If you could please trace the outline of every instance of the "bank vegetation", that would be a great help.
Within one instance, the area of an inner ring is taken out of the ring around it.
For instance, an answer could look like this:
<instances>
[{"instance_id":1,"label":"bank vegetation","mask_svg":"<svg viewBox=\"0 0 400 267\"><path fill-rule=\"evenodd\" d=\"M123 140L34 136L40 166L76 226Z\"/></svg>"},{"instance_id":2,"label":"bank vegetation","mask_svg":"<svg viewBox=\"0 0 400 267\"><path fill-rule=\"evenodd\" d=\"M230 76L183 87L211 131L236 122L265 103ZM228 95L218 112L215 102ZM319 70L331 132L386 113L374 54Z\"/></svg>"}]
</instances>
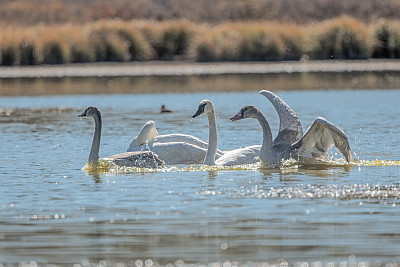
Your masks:
<instances>
[{"instance_id":1,"label":"bank vegetation","mask_svg":"<svg viewBox=\"0 0 400 267\"><path fill-rule=\"evenodd\" d=\"M198 23L185 19L160 21L150 20L138 20L106 19L87 22L82 25L77 23L46 24L42 23L32 25L6 24L0 27L0 65L9 66L114 61L119 62L159 60L180 60L204 62L209 61L265 61L315 59L357 59L380 58L400 58L400 20L378 19L367 22L347 16L341 17L304 24L288 22L266 21L239 21L214 23L206 22Z\"/></svg>"}]
</instances>

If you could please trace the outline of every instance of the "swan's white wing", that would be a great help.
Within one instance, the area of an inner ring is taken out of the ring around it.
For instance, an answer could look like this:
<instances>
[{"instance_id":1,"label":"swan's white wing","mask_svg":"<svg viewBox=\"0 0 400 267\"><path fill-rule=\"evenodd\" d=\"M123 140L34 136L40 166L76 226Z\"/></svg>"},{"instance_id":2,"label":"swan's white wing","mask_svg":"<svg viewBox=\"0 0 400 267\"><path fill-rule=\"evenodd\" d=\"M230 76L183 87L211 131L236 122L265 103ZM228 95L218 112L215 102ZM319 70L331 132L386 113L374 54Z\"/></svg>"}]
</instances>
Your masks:
<instances>
[{"instance_id":1,"label":"swan's white wing","mask_svg":"<svg viewBox=\"0 0 400 267\"><path fill-rule=\"evenodd\" d=\"M164 162L158 158L158 156L154 153L150 151L140 151L138 152L128 152L114 155L104 158L105 160L109 160L115 163L116 165L129 167L148 168L155 168L164 165Z\"/></svg>"},{"instance_id":2,"label":"swan's white wing","mask_svg":"<svg viewBox=\"0 0 400 267\"><path fill-rule=\"evenodd\" d=\"M266 97L274 106L280 118L280 122L279 133L275 139L273 145L291 145L297 141L303 136L303 132L302 127L300 120L295 112L278 96L271 92L266 90L259 91L259 93Z\"/></svg>"},{"instance_id":3,"label":"swan's white wing","mask_svg":"<svg viewBox=\"0 0 400 267\"><path fill-rule=\"evenodd\" d=\"M184 142L196 145L203 148L207 148L208 144L198 138L191 135L181 134L166 134L164 135L160 135L155 137L153 141L154 142L164 143L173 142Z\"/></svg>"},{"instance_id":4,"label":"swan's white wing","mask_svg":"<svg viewBox=\"0 0 400 267\"><path fill-rule=\"evenodd\" d=\"M159 134L157 130L154 121L153 124L153 128L152 126L149 132L148 137L149 140L153 140L155 137L159 136Z\"/></svg>"},{"instance_id":5,"label":"swan's white wing","mask_svg":"<svg viewBox=\"0 0 400 267\"><path fill-rule=\"evenodd\" d=\"M207 149L208 145L209 144L196 137L191 135L181 134L167 134L165 135L159 135L157 136L152 140L153 144L156 143L164 143L177 142L181 142L191 144L197 146L201 148ZM218 158L224 154L224 152L218 149L217 148L217 153L216 157Z\"/></svg>"},{"instance_id":6,"label":"swan's white wing","mask_svg":"<svg viewBox=\"0 0 400 267\"><path fill-rule=\"evenodd\" d=\"M137 151L137 147L140 147L146 144L148 138L152 139L156 137L158 134L154 121L150 120L144 124L138 134L131 142L127 150L128 152L133 151Z\"/></svg>"},{"instance_id":7,"label":"swan's white wing","mask_svg":"<svg viewBox=\"0 0 400 267\"><path fill-rule=\"evenodd\" d=\"M206 149L187 143L181 142L171 142L167 143L154 143L148 148L152 151L156 153L161 160L165 161L166 164L199 164L203 163L206 153Z\"/></svg>"},{"instance_id":8,"label":"swan's white wing","mask_svg":"<svg viewBox=\"0 0 400 267\"><path fill-rule=\"evenodd\" d=\"M229 151L225 151L225 154L218 159L216 160L216 164L219 165L223 165L228 166L237 165L250 164L254 163L259 162L259 155L261 147L261 145L253 145L255 146L251 146L237 149Z\"/></svg>"},{"instance_id":9,"label":"swan's white wing","mask_svg":"<svg viewBox=\"0 0 400 267\"><path fill-rule=\"evenodd\" d=\"M344 156L347 162L350 162L352 159L352 154L348 140L346 135L343 130L323 118L319 117L313 121L313 123L301 139L297 143L293 144L292 149L298 151L299 157L310 158L321 160L326 159L327 155L327 151L334 145L339 152Z\"/></svg>"},{"instance_id":10,"label":"swan's white wing","mask_svg":"<svg viewBox=\"0 0 400 267\"><path fill-rule=\"evenodd\" d=\"M147 143L146 144L139 146L130 145L130 146L127 150L127 152L145 151L150 151L150 150Z\"/></svg>"}]
</instances>

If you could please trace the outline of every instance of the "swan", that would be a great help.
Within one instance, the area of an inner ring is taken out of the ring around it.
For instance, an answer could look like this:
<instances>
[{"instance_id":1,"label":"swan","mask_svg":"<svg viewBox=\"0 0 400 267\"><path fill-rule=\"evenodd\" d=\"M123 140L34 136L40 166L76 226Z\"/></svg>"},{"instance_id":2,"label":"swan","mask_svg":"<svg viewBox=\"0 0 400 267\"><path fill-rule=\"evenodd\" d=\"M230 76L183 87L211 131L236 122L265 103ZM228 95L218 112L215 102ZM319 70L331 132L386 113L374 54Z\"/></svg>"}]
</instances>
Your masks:
<instances>
[{"instance_id":1,"label":"swan","mask_svg":"<svg viewBox=\"0 0 400 267\"><path fill-rule=\"evenodd\" d=\"M208 144L200 139L194 136L185 134L171 134L159 135L154 121L150 120L145 123L139 132L139 133L132 141L129 146L128 151L135 151L141 146L146 145L147 142L152 143L150 144L159 143L180 142L189 143L193 145L198 146L207 150ZM217 150L217 157L223 156L224 152L220 150ZM147 140L148 137L148 141Z\"/></svg>"},{"instance_id":2,"label":"swan","mask_svg":"<svg viewBox=\"0 0 400 267\"><path fill-rule=\"evenodd\" d=\"M328 156L327 151L334 145L343 156L348 163L352 160L352 154L347 137L343 130L321 117L316 118L303 136L298 140L291 144L287 143L280 143L274 144L270 127L266 118L254 105L246 105L237 114L230 119L232 122L235 121L247 118L253 118L258 120L262 128L263 134L263 141L259 157L264 167L279 165L282 161L290 158L299 159L305 159L326 160Z\"/></svg>"},{"instance_id":3,"label":"swan","mask_svg":"<svg viewBox=\"0 0 400 267\"><path fill-rule=\"evenodd\" d=\"M216 160L217 144L217 133L216 118L215 111L213 103L209 100L202 100L200 103L196 112L192 117L194 118L199 116L204 113L207 115L209 124L209 144L206 155L205 155L203 164L206 165L227 165L225 166L234 165L249 164L254 163L259 161L259 158L258 158L261 147L258 145L241 148L229 151L224 151L224 155L223 155Z\"/></svg>"},{"instance_id":4,"label":"swan","mask_svg":"<svg viewBox=\"0 0 400 267\"><path fill-rule=\"evenodd\" d=\"M202 163L206 154L208 144L198 138L191 135L181 134L173 134L159 135L154 122L150 120L144 124L139 133L131 142L127 150L128 152L135 151L153 151L158 154L159 158L166 162L168 164L195 164ZM218 150L217 155L218 158L224 154L222 151Z\"/></svg>"},{"instance_id":5,"label":"swan","mask_svg":"<svg viewBox=\"0 0 400 267\"><path fill-rule=\"evenodd\" d=\"M123 166L131 167L150 168L155 168L164 165L164 162L158 158L158 157L155 153L148 151L144 152L130 152L113 155L103 159L114 162L116 165ZM97 163L99 160L99 150L101 135L102 123L102 119L100 110L97 107L91 106L86 108L82 114L78 115L78 117L93 117L95 124L95 131L93 137L92 144L88 160L89 163Z\"/></svg>"}]
</instances>

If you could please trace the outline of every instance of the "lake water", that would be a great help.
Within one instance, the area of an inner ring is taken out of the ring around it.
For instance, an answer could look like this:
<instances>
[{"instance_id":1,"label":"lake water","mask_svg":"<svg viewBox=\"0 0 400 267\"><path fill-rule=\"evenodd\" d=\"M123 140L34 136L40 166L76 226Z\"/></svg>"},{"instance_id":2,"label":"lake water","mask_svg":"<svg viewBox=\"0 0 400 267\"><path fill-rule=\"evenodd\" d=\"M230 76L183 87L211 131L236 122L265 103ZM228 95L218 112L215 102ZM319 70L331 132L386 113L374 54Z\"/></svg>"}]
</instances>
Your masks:
<instances>
[{"instance_id":1,"label":"lake water","mask_svg":"<svg viewBox=\"0 0 400 267\"><path fill-rule=\"evenodd\" d=\"M124 152L132 139L147 120L154 120L160 134L185 133L207 140L208 125L206 116L192 119L200 100L207 98L214 102L217 114L219 148L224 150L261 143L261 128L255 120L244 120L233 123L228 120L245 104L255 104L267 116L275 136L279 123L278 116L270 103L255 90L244 92L219 92L144 94L104 94L4 97L0 97L0 146L2 150L0 157L0 265L43 266L50 264L72 266L106 265L148 267L159 265L211 264L212 266L263 265L267 264L313 266L332 265L349 266L382 265L400 261L400 89L348 90L330 90L276 91L298 114L305 130L317 116L322 116L341 127L347 134L357 163L342 166L340 157L333 148L331 155L339 164L305 168L292 167L271 170L257 168L202 168L198 166L176 166L152 172L87 172L82 169L88 157L93 131L93 120L76 117L88 106L95 105L101 109L103 117L103 131L100 157ZM173 113L159 114L162 103L173 109Z\"/></svg>"}]
</instances>

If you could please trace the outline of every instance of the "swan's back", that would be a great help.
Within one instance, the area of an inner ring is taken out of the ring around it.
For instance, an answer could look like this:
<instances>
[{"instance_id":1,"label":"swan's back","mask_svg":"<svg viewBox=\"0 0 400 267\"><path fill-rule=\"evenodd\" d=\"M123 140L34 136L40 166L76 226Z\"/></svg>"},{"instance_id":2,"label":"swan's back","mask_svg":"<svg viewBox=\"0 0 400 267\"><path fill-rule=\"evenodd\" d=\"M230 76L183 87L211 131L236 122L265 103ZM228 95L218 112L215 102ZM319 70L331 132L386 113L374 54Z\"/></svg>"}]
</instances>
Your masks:
<instances>
[{"instance_id":1,"label":"swan's back","mask_svg":"<svg viewBox=\"0 0 400 267\"><path fill-rule=\"evenodd\" d=\"M171 143L180 142L189 144L200 147L201 148L207 149L209 144L196 137L191 135L181 134L167 134L165 135L160 135L156 136L153 140L149 141L149 145L151 146L152 144L159 143ZM220 150L217 150L217 157L223 156L224 152Z\"/></svg>"},{"instance_id":2,"label":"swan's back","mask_svg":"<svg viewBox=\"0 0 400 267\"><path fill-rule=\"evenodd\" d=\"M155 152L159 157L161 159L167 164L199 164L203 162L206 154L206 149L188 143L180 142L171 142L167 143L159 143L149 144L149 149Z\"/></svg>"},{"instance_id":3,"label":"swan's back","mask_svg":"<svg viewBox=\"0 0 400 267\"><path fill-rule=\"evenodd\" d=\"M254 146L250 146L233 150L229 151L225 151L225 154L218 159L216 160L216 164L219 165L223 165L228 166L237 165L250 164L254 163L259 162L259 154L261 149L261 145L252 145Z\"/></svg>"},{"instance_id":4,"label":"swan's back","mask_svg":"<svg viewBox=\"0 0 400 267\"><path fill-rule=\"evenodd\" d=\"M184 134L164 134L166 135L161 135L157 136L152 140L150 141L155 142L163 143L174 142L183 142L192 144L203 148L207 148L207 143L193 136Z\"/></svg>"}]
</instances>

